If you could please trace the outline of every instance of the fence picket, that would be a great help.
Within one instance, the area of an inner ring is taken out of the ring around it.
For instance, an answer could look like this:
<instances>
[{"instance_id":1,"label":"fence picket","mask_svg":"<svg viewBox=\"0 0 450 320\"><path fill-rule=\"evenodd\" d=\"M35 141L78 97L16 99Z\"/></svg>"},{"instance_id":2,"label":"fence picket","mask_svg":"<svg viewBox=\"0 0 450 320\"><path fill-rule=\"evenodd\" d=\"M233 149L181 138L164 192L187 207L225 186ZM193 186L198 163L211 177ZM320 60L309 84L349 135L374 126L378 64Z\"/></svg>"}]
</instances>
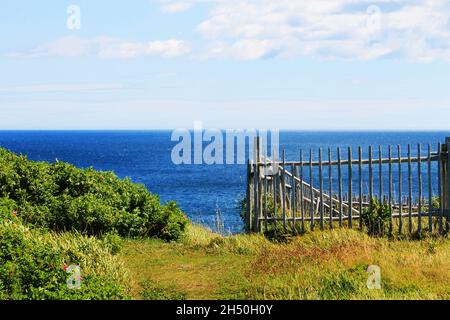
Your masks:
<instances>
[{"instance_id":1,"label":"fence picket","mask_svg":"<svg viewBox=\"0 0 450 320\"><path fill-rule=\"evenodd\" d=\"M422 216L422 172L421 155L421 144L418 144L418 161L417 166L418 170L417 175L418 173L418 230L419 234L421 233L422 229L422 220L421 222Z\"/></svg>"},{"instance_id":2,"label":"fence picket","mask_svg":"<svg viewBox=\"0 0 450 320\"><path fill-rule=\"evenodd\" d=\"M277 187L278 183L279 169L276 158L275 150L274 148L273 155L273 164L274 164L276 168L275 172L273 176L273 208L273 223L274 233L275 239L277 236Z\"/></svg>"},{"instance_id":3,"label":"fence picket","mask_svg":"<svg viewBox=\"0 0 450 320\"><path fill-rule=\"evenodd\" d=\"M297 183L296 179L297 175L297 168L295 164L292 164L291 168L292 174L291 194L291 205L292 223L292 227L295 234L297 233L296 226L296 214L297 208L296 197Z\"/></svg>"},{"instance_id":4,"label":"fence picket","mask_svg":"<svg viewBox=\"0 0 450 320\"><path fill-rule=\"evenodd\" d=\"M433 231L432 214L433 207L432 202L433 197L432 192L432 163L431 159L432 149L431 144L428 144L428 226L430 235Z\"/></svg>"},{"instance_id":5,"label":"fence picket","mask_svg":"<svg viewBox=\"0 0 450 320\"><path fill-rule=\"evenodd\" d=\"M411 146L412 145L408 144L408 202L409 208L408 206L409 212L408 220L409 224L409 233L412 234L413 230L412 209L413 205L412 200L413 202L412 195L412 172L411 151Z\"/></svg>"},{"instance_id":6,"label":"fence picket","mask_svg":"<svg viewBox=\"0 0 450 320\"><path fill-rule=\"evenodd\" d=\"M338 164L338 182L339 186L338 190L339 198L339 226L342 227L343 204L343 200L342 173L341 153L341 151L340 147L337 148Z\"/></svg>"},{"instance_id":7,"label":"fence picket","mask_svg":"<svg viewBox=\"0 0 450 320\"><path fill-rule=\"evenodd\" d=\"M253 166L252 162L249 158L247 161L247 180L246 201L247 208L246 217L246 225L248 229L248 231L252 231L251 228L252 207L253 199L253 193L252 195L253 189L253 179L252 174Z\"/></svg>"},{"instance_id":8,"label":"fence picket","mask_svg":"<svg viewBox=\"0 0 450 320\"><path fill-rule=\"evenodd\" d=\"M401 160L401 147L402 146L398 145L398 154L399 166L398 164L399 180L398 182L399 186L399 233L402 234L403 222L403 199L402 180L402 164L400 160Z\"/></svg>"},{"instance_id":9,"label":"fence picket","mask_svg":"<svg viewBox=\"0 0 450 320\"><path fill-rule=\"evenodd\" d=\"M304 202L304 198L303 171L303 150L300 150L300 182L301 180L300 187L300 200L301 220L301 229L303 234L305 231L305 223L304 225L305 219L305 215Z\"/></svg>"},{"instance_id":10,"label":"fence picket","mask_svg":"<svg viewBox=\"0 0 450 320\"><path fill-rule=\"evenodd\" d=\"M449 157L450 151L450 137L447 137L445 141L447 156L445 170L445 180L446 184L444 200L446 212L446 225L445 229L447 233L450 231L450 155Z\"/></svg>"},{"instance_id":11,"label":"fence picket","mask_svg":"<svg viewBox=\"0 0 450 320\"><path fill-rule=\"evenodd\" d=\"M323 230L324 228L324 202L323 183L323 175L322 156L322 149L323 148L319 147L319 161L320 165L319 168L319 172L320 200L320 229Z\"/></svg>"},{"instance_id":12,"label":"fence picket","mask_svg":"<svg viewBox=\"0 0 450 320\"><path fill-rule=\"evenodd\" d=\"M383 202L383 173L382 154L382 148L380 144L378 149L379 157L379 199L381 205Z\"/></svg>"},{"instance_id":13,"label":"fence picket","mask_svg":"<svg viewBox=\"0 0 450 320\"><path fill-rule=\"evenodd\" d=\"M285 158L285 151L283 148L282 155L282 190L280 194L282 207L283 221L283 226L285 233L287 230L287 224L286 205L286 177Z\"/></svg>"},{"instance_id":14,"label":"fence picket","mask_svg":"<svg viewBox=\"0 0 450 320\"><path fill-rule=\"evenodd\" d=\"M438 145L438 156L439 160L438 165L438 184L439 204L439 215L438 219L439 229L439 233L443 232L443 197L442 178L443 168L442 146L440 142Z\"/></svg>"},{"instance_id":15,"label":"fence picket","mask_svg":"<svg viewBox=\"0 0 450 320\"><path fill-rule=\"evenodd\" d=\"M259 209L259 193L258 195L259 187L259 165L258 167L259 159L259 154L258 156L259 149L258 145L260 140L256 137L254 142L256 147L254 151L255 151L254 156L254 162L255 160L254 167L253 175L254 181L254 185L253 183L254 188L253 193L254 197L253 202L254 200L253 221L252 220L253 225L252 229L254 232L258 232L258 221L259 215L258 217Z\"/></svg>"},{"instance_id":16,"label":"fence picket","mask_svg":"<svg viewBox=\"0 0 450 320\"><path fill-rule=\"evenodd\" d=\"M313 160L313 155L312 146L310 149L309 168L310 178L309 176L310 184L310 228L312 232L314 229L314 221L315 223L314 214L315 214L314 209L315 211L314 202L313 182L313 168L312 164Z\"/></svg>"},{"instance_id":17,"label":"fence picket","mask_svg":"<svg viewBox=\"0 0 450 320\"><path fill-rule=\"evenodd\" d=\"M264 229L266 233L268 230L268 203L267 205L268 199L268 177L266 173L267 173L267 164L268 166L267 159L267 147L264 158L264 183Z\"/></svg>"},{"instance_id":18,"label":"fence picket","mask_svg":"<svg viewBox=\"0 0 450 320\"><path fill-rule=\"evenodd\" d=\"M359 146L358 151L358 156L359 164L358 162L359 180L359 207L360 213L359 226L362 231L363 225L363 220L361 217L363 213L363 180L362 161L362 148L363 147Z\"/></svg>"},{"instance_id":19,"label":"fence picket","mask_svg":"<svg viewBox=\"0 0 450 320\"><path fill-rule=\"evenodd\" d=\"M348 220L349 228L352 228L352 218L353 212L352 214L353 206L353 178L352 157L352 150L350 146L348 148L348 200Z\"/></svg>"},{"instance_id":20,"label":"fence picket","mask_svg":"<svg viewBox=\"0 0 450 320\"><path fill-rule=\"evenodd\" d=\"M389 169L388 167L389 175L389 193L388 197L389 207L390 223L389 230L389 234L392 235L393 231L393 208L392 204L393 200L393 184L392 163L392 148L390 144L388 147Z\"/></svg>"},{"instance_id":21,"label":"fence picket","mask_svg":"<svg viewBox=\"0 0 450 320\"><path fill-rule=\"evenodd\" d=\"M328 158L329 166L328 164L329 182L329 206L330 216L329 225L331 230L333 227L333 196L332 192L333 188L332 183L332 170L331 159L332 161L331 149L332 148L328 147Z\"/></svg>"}]
</instances>

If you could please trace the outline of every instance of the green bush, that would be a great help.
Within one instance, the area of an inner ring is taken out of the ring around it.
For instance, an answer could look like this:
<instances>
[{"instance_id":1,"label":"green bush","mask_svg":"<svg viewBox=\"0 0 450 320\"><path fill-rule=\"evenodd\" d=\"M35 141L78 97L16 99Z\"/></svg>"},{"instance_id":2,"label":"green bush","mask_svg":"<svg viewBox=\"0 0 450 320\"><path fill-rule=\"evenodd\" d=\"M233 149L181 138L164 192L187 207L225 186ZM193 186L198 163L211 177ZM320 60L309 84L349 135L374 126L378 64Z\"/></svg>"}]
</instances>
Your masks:
<instances>
[{"instance_id":1,"label":"green bush","mask_svg":"<svg viewBox=\"0 0 450 320\"><path fill-rule=\"evenodd\" d=\"M438 196L433 196L432 199L431 204L431 208L434 209L440 209L440 197Z\"/></svg>"},{"instance_id":2,"label":"green bush","mask_svg":"<svg viewBox=\"0 0 450 320\"><path fill-rule=\"evenodd\" d=\"M109 249L110 253L114 255L118 254L121 251L122 247L122 239L116 232L113 232L105 234L100 239L104 246Z\"/></svg>"},{"instance_id":3,"label":"green bush","mask_svg":"<svg viewBox=\"0 0 450 320\"><path fill-rule=\"evenodd\" d=\"M0 209L3 215L9 215L13 211L17 211L17 215L25 223L47 228L56 231L67 231L76 230L87 235L99 235L114 232L121 236L138 237L158 237L169 241L179 239L184 233L188 220L175 203L161 204L158 196L152 194L142 185L133 183L128 179L121 180L113 172L99 172L92 169L79 169L69 164L61 162L50 163L29 161L25 156L19 156L0 148Z\"/></svg>"},{"instance_id":4,"label":"green bush","mask_svg":"<svg viewBox=\"0 0 450 320\"><path fill-rule=\"evenodd\" d=\"M101 241L93 237L88 237L75 233L58 234L29 228L20 223L18 217L0 220L0 298L15 300L29 299L33 300L48 299L54 300L77 299L128 299L127 275L121 263L109 253L109 249L104 246ZM71 276L66 270L69 265L79 265L81 273L80 287L76 289L70 289L66 283Z\"/></svg>"},{"instance_id":5,"label":"green bush","mask_svg":"<svg viewBox=\"0 0 450 320\"><path fill-rule=\"evenodd\" d=\"M237 199L235 205L236 210L238 210L241 220L244 224L244 227L247 232L249 230L249 226L247 224L247 218L246 220L247 214L247 198L245 194L240 194Z\"/></svg>"},{"instance_id":6,"label":"green bush","mask_svg":"<svg viewBox=\"0 0 450 320\"><path fill-rule=\"evenodd\" d=\"M247 198L245 194L241 194L238 198L236 202L236 209L239 211L240 217L244 225L245 231L249 231L250 226L247 225L247 211L248 209ZM262 206L263 212L266 212L268 217L273 217L275 209L275 203L274 198L272 194L267 194L267 197L262 197ZM282 209L278 206L276 216L281 217L282 215Z\"/></svg>"},{"instance_id":7,"label":"green bush","mask_svg":"<svg viewBox=\"0 0 450 320\"><path fill-rule=\"evenodd\" d=\"M390 225L390 205L386 202L381 203L378 199L374 198L371 201L371 206L363 210L361 217L364 225L367 229L368 235L378 236L387 235Z\"/></svg>"}]
</instances>

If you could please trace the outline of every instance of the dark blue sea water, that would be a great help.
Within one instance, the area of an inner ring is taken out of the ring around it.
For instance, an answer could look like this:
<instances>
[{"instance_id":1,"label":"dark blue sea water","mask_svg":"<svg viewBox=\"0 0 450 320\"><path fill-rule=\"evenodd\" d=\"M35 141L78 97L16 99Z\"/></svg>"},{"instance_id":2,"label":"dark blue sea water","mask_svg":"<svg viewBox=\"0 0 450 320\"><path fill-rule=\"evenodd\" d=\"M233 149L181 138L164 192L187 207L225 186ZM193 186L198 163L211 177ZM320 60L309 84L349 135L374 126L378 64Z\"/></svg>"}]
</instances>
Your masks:
<instances>
[{"instance_id":1,"label":"dark blue sea water","mask_svg":"<svg viewBox=\"0 0 450 320\"><path fill-rule=\"evenodd\" d=\"M68 162L80 167L92 167L99 170L113 171L120 177L130 177L133 181L145 184L150 191L159 195L162 201L175 200L192 220L214 227L218 210L220 210L226 229L232 232L242 231L242 225L237 208L237 201L245 193L246 165L174 165L171 160L171 150L178 142L171 142L171 132L167 131L98 132L90 131L81 132L43 131L0 131L0 146L28 156L31 160L55 161L55 159ZM385 149L389 144L396 145L414 144L413 154L417 154L417 143L423 144L426 151L426 144L432 144L435 151L438 142L444 142L446 136L450 136L450 132L280 132L280 146L286 150L286 158L290 160L298 160L301 147L309 152L311 146L316 150L319 146L332 147L334 155L337 147L353 146L355 152L358 145L364 146L365 155L370 144L375 146L382 145ZM378 147L373 150L377 153ZM347 157L344 151L343 158Z\"/></svg>"}]
</instances>

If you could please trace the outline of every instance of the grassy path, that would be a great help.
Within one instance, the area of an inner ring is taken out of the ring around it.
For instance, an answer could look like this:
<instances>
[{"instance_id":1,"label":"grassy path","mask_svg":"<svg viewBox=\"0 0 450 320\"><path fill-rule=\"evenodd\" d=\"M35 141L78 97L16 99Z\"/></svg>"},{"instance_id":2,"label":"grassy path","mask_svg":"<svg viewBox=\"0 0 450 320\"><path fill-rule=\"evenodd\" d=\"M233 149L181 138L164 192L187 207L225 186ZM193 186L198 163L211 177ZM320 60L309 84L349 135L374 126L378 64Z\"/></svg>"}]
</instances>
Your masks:
<instances>
[{"instance_id":1,"label":"grassy path","mask_svg":"<svg viewBox=\"0 0 450 320\"><path fill-rule=\"evenodd\" d=\"M222 237L208 232L199 227L191 227L188 238L183 243L165 243L154 240L126 240L121 255L133 279L132 290L133 297L148 299L355 299L450 299L450 239L428 239L420 241L393 241L371 238L357 231L342 230L334 231L316 232L295 238L288 244L274 244L258 236L243 235L230 237ZM382 290L369 290L366 285L367 277L367 267L373 264L380 266L382 273Z\"/></svg>"},{"instance_id":2,"label":"grassy path","mask_svg":"<svg viewBox=\"0 0 450 320\"><path fill-rule=\"evenodd\" d=\"M139 294L144 290L148 298L159 298L218 299L226 297L233 298L232 294L228 295L222 288L230 289L238 287L238 279L242 278L243 274L242 270L249 264L250 257L244 256L238 258L233 254L225 254L219 255L206 253L202 250L188 248L184 245L163 243L159 241L147 240L149 241L126 241L122 254L127 266L135 280L133 286L133 295L138 298L144 298Z\"/></svg>"}]
</instances>

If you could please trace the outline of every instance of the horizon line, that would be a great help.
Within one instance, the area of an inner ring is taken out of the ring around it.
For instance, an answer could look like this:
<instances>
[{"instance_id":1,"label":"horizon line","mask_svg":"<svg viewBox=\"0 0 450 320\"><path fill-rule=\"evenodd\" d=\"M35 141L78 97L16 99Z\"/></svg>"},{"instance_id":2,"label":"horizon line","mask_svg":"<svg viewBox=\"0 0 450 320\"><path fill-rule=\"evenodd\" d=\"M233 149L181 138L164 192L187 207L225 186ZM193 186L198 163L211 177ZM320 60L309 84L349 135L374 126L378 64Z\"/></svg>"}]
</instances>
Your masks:
<instances>
[{"instance_id":1,"label":"horizon line","mask_svg":"<svg viewBox=\"0 0 450 320\"><path fill-rule=\"evenodd\" d=\"M347 133L356 132L390 132L394 133L399 132L421 132L425 133L442 132L450 132L450 129L283 129L251 128L203 128L202 131L205 131L209 129L218 129L222 131L231 130L248 130L252 129L261 130L278 130L281 132L312 132L316 133L325 132L349 132ZM167 132L182 129L186 129L189 131L194 131L194 128L153 128L151 129L0 129L0 132Z\"/></svg>"}]
</instances>

